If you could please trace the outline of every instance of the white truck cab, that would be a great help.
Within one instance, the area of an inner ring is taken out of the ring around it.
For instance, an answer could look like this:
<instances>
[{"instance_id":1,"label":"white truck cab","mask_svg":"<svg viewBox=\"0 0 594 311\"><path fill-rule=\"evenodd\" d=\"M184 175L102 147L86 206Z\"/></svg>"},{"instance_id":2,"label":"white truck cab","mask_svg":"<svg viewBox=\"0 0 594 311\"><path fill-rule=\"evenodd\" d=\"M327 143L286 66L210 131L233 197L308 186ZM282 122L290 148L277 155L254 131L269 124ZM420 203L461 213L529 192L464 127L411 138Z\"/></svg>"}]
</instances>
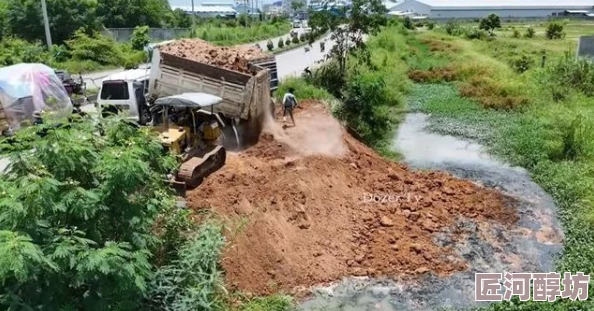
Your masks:
<instances>
[{"instance_id":1,"label":"white truck cab","mask_svg":"<svg viewBox=\"0 0 594 311\"><path fill-rule=\"evenodd\" d=\"M97 104L99 108L104 114L109 113L118 113L119 110L127 113L129 118L142 123L147 122L146 116L150 113L148 112L147 99L150 74L150 69L133 69L114 74L107 77L103 80L97 99Z\"/></svg>"}]
</instances>

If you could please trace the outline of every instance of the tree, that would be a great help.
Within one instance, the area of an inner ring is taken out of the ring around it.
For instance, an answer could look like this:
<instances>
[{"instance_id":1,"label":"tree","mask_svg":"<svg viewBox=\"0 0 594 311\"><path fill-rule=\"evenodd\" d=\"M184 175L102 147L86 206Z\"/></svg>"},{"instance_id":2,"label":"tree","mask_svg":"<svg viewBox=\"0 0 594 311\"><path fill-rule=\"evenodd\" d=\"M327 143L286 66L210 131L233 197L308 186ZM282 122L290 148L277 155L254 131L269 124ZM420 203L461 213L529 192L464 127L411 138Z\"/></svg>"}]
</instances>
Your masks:
<instances>
[{"instance_id":1,"label":"tree","mask_svg":"<svg viewBox=\"0 0 594 311\"><path fill-rule=\"evenodd\" d=\"M173 10L174 24L176 27L183 28L190 28L192 25L192 21L191 16L186 13L186 12L179 8Z\"/></svg>"},{"instance_id":2,"label":"tree","mask_svg":"<svg viewBox=\"0 0 594 311\"><path fill-rule=\"evenodd\" d=\"M100 16L105 27L110 28L132 28L138 26L160 27L166 22L167 16L171 11L167 0L102 0L98 2L97 12L97 16Z\"/></svg>"},{"instance_id":3,"label":"tree","mask_svg":"<svg viewBox=\"0 0 594 311\"><path fill-rule=\"evenodd\" d=\"M415 29L415 27L410 18L410 17L407 16L404 18L403 25L406 29L413 30Z\"/></svg>"},{"instance_id":4,"label":"tree","mask_svg":"<svg viewBox=\"0 0 594 311\"><path fill-rule=\"evenodd\" d=\"M546 31L546 35L547 39L553 40L554 39L561 39L565 37L565 33L563 32L564 28L562 24L556 22L552 22L547 25Z\"/></svg>"},{"instance_id":5,"label":"tree","mask_svg":"<svg viewBox=\"0 0 594 311\"><path fill-rule=\"evenodd\" d=\"M0 290L0 304L3 308L61 310L138 310L155 272L150 260L159 241L154 232L156 218L164 211L174 208L173 199L162 178L175 166L175 160L164 154L159 142L147 129L140 129L117 118L102 120L102 131L98 131L93 121L85 120L57 125L47 123L19 130L13 140L0 143L0 148L4 153L8 152L11 162L7 173L0 181Z\"/></svg>"},{"instance_id":6,"label":"tree","mask_svg":"<svg viewBox=\"0 0 594 311\"><path fill-rule=\"evenodd\" d=\"M70 38L76 30L82 28L86 31L93 31L100 28L100 24L95 14L96 6L96 1L86 0L47 0L47 7L51 33L53 41L59 44ZM6 4L7 11L5 24L7 32L11 34L30 41L39 40L45 42L45 33L40 2L36 0L9 0Z\"/></svg>"},{"instance_id":7,"label":"tree","mask_svg":"<svg viewBox=\"0 0 594 311\"><path fill-rule=\"evenodd\" d=\"M295 11L299 11L305 7L305 2L301 0L292 0L291 5L292 10Z\"/></svg>"},{"instance_id":8,"label":"tree","mask_svg":"<svg viewBox=\"0 0 594 311\"><path fill-rule=\"evenodd\" d=\"M493 30L501 28L501 21L499 16L495 14L491 14L488 16L480 20L479 29L484 30L488 32L490 36L494 36Z\"/></svg>"},{"instance_id":9,"label":"tree","mask_svg":"<svg viewBox=\"0 0 594 311\"><path fill-rule=\"evenodd\" d=\"M329 52L327 56L337 62L339 72L342 77L346 76L346 62L348 54L353 48L365 49L365 45L363 37L370 34L375 34L380 30L381 26L386 25L387 21L386 15L387 9L380 0L353 0L351 6L342 8L337 11L332 11L326 6L320 11L312 12L310 19L310 25L314 36L330 31L332 32L331 37L336 43ZM312 38L310 38L310 43L313 43Z\"/></svg>"}]
</instances>

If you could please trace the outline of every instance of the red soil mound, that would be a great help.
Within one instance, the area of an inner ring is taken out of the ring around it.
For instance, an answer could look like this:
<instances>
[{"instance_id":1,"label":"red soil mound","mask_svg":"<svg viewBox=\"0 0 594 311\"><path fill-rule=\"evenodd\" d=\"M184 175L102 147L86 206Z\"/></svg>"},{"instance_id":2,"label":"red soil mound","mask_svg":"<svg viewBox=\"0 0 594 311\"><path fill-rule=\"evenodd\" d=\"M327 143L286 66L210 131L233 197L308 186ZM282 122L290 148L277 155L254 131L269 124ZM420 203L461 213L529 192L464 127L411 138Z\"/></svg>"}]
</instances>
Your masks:
<instances>
[{"instance_id":1,"label":"red soil mound","mask_svg":"<svg viewBox=\"0 0 594 311\"><path fill-rule=\"evenodd\" d=\"M181 39L165 45L160 48L161 52L172 55L185 58L199 62L240 72L249 73L248 66L249 61L267 56L260 49L253 47L245 47L241 46L233 47L223 47L213 45L203 40L197 39Z\"/></svg>"},{"instance_id":2,"label":"red soil mound","mask_svg":"<svg viewBox=\"0 0 594 311\"><path fill-rule=\"evenodd\" d=\"M308 286L338 280L347 275L394 276L431 271L439 275L447 275L467 268L465 262L448 249L436 245L432 240L435 232L451 227L460 215L478 221L494 221L510 225L516 220L515 211L505 206L506 199L496 192L442 173L428 172L411 172L406 167L386 160L344 132L338 123L318 106L311 106L298 114L297 127L281 130L274 126L268 131L275 134L264 134L257 145L241 153L229 156L227 166L210 177L197 189L189 194L189 206L195 208L210 207L230 221L236 223L247 219L247 224L234 235L229 235L230 245L226 250L223 262L228 285L258 295L280 290L296 293ZM326 141L334 135L339 144L331 140L333 153L319 149L320 139ZM374 193L381 202L370 202ZM453 233L455 239L461 239L463 234Z\"/></svg>"}]
</instances>

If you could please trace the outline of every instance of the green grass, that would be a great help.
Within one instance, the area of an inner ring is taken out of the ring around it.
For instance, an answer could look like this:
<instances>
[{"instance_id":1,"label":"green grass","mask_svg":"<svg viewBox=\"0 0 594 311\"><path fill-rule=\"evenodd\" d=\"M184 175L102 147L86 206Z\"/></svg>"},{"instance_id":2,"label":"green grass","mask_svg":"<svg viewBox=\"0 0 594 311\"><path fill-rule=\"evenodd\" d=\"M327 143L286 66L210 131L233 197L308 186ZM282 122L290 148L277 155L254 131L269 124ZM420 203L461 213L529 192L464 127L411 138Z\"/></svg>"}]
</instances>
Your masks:
<instances>
[{"instance_id":1,"label":"green grass","mask_svg":"<svg viewBox=\"0 0 594 311\"><path fill-rule=\"evenodd\" d=\"M553 197L560 209L559 214L566 237L564 250L556 264L556 272L579 271L589 274L594 272L594 98L583 94L575 87L567 83L563 87L565 97L554 99L548 71L553 62L561 58L565 49L571 46L579 34L587 34L594 29L593 25L580 22L566 27L567 39L551 41L542 38L530 39L518 39L506 37L508 29L500 32L494 41L471 41L434 32L418 33L408 42L419 42L428 46L430 42L423 39L444 40L454 41L459 51L431 51L421 48L424 57L411 58L410 68L429 68L422 63L440 63L445 58L457 71L456 80L451 83L415 85L408 99L409 108L431 114L431 130L476 140L489 147L493 154L509 163L527 168L535 181ZM565 300L552 303L521 302L492 304L488 310L575 310L592 309L591 302L573 302ZM485 99L468 92L468 87L475 81L482 81L478 85L488 99L503 98L502 94L525 97L526 101L512 109L485 109ZM509 60L519 54L536 55L543 48L551 61L543 68L536 66L523 73L515 72ZM534 25L538 36L545 26ZM516 29L523 25L515 24Z\"/></svg>"},{"instance_id":2,"label":"green grass","mask_svg":"<svg viewBox=\"0 0 594 311\"><path fill-rule=\"evenodd\" d=\"M286 22L281 22L276 24L266 23L260 23L247 27L232 27L224 25L204 25L196 27L195 30L196 36L202 39L217 45L223 45L227 46L253 42L255 42L284 35L288 33L291 29L290 23ZM264 45L262 48L267 49Z\"/></svg>"}]
</instances>

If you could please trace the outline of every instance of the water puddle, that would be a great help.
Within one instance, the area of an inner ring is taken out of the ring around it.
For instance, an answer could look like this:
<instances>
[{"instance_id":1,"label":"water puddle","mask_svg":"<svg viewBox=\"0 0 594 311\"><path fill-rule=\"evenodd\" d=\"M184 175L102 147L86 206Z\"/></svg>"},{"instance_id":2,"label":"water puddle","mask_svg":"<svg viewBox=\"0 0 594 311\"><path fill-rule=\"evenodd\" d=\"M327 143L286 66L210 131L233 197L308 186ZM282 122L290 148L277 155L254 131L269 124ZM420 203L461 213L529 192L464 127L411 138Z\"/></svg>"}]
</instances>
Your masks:
<instances>
[{"instance_id":1,"label":"water puddle","mask_svg":"<svg viewBox=\"0 0 594 311\"><path fill-rule=\"evenodd\" d=\"M379 310L433 310L441 308L463 309L485 305L474 301L474 273L491 272L552 272L555 257L562 249L563 234L556 216L556 207L552 199L542 188L532 181L526 170L516 167L512 167L489 156L481 145L455 137L428 132L429 116L417 112L407 115L394 140L394 148L404 156L404 162L414 169L447 171L457 177L470 180L486 187L495 188L512 198L510 203L517 211L519 220L515 227L510 229L497 224L476 223L467 219L459 218L455 227L447 230L463 230L468 233L464 243L455 243L447 239L448 235L437 233L434 240L438 245L452 246L457 254L468 262L469 270L444 278L440 278L430 273L419 279L411 280L405 276L400 280L357 278L348 278L331 286L316 289L314 297L301 304L302 310L335 310L356 311Z\"/></svg>"}]
</instances>

